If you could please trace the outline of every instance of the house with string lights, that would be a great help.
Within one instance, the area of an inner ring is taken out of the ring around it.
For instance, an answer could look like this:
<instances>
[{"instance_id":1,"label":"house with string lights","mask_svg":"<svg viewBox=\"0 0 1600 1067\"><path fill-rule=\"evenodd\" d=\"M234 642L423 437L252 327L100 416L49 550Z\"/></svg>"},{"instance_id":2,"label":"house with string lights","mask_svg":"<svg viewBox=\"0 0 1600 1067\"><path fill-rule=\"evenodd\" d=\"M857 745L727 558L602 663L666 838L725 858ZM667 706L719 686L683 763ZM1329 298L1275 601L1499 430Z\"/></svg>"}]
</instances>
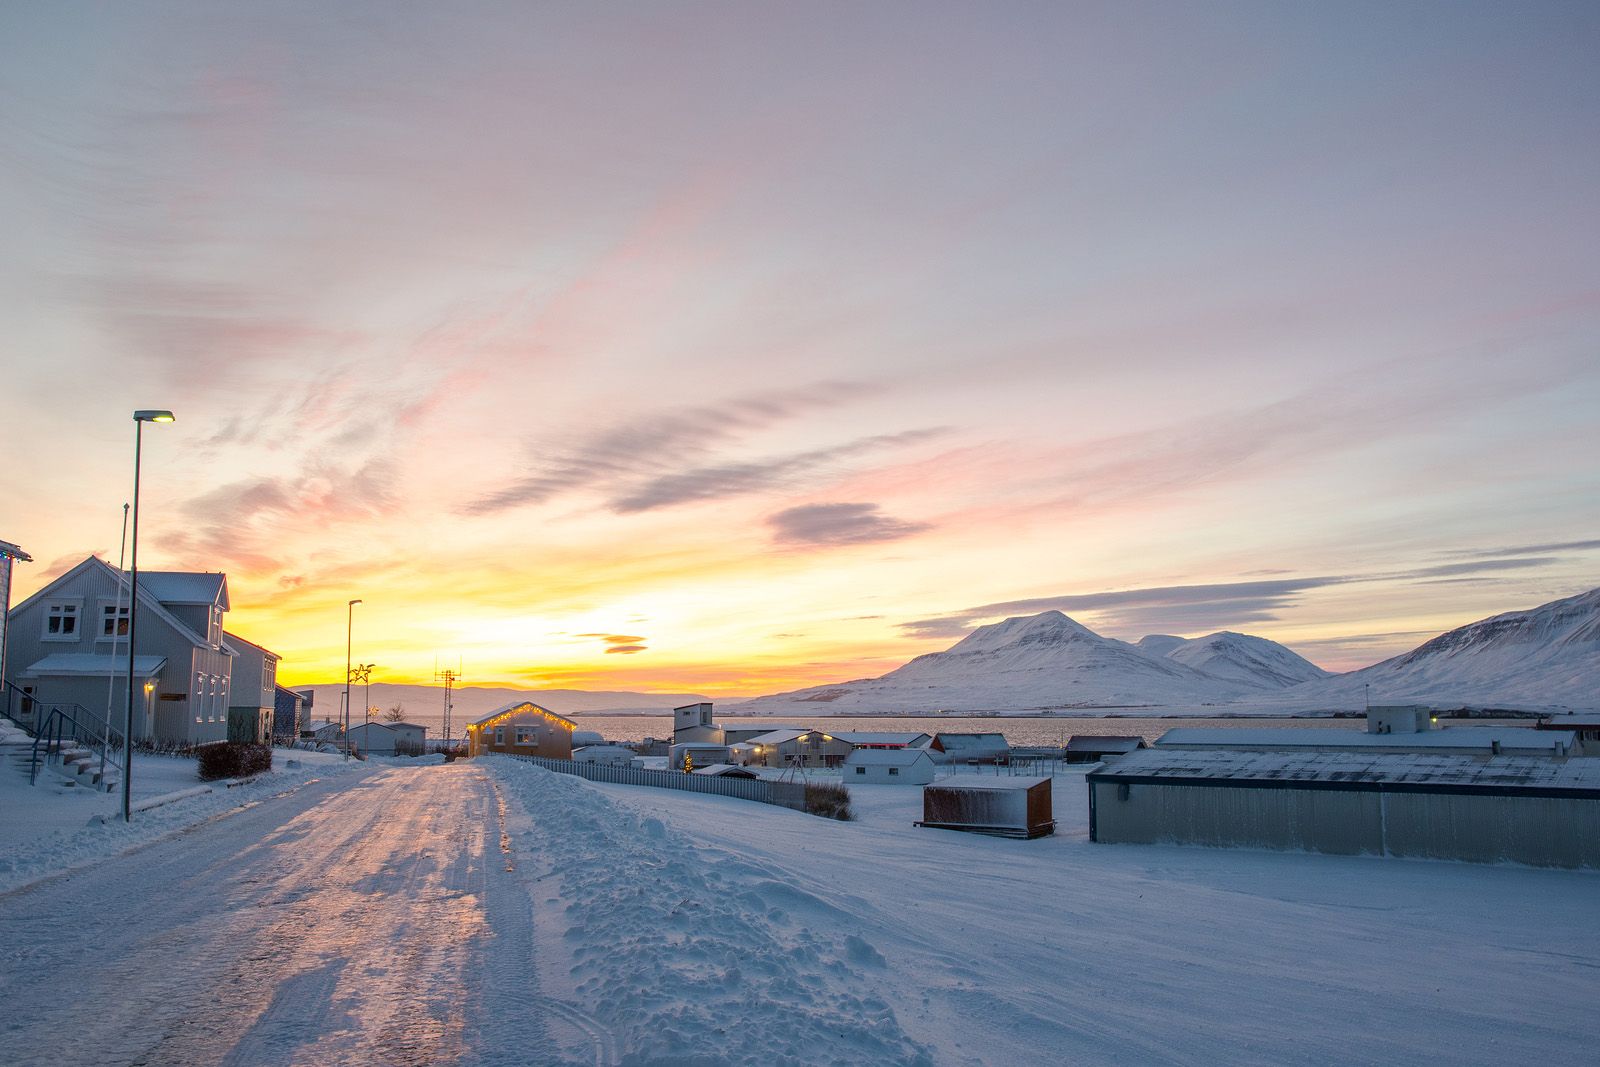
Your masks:
<instances>
[{"instance_id":1,"label":"house with string lights","mask_svg":"<svg viewBox=\"0 0 1600 1067\"><path fill-rule=\"evenodd\" d=\"M493 752L561 759L572 759L572 735L577 726L575 722L532 702L522 701L506 705L467 726L468 754L474 756Z\"/></svg>"}]
</instances>

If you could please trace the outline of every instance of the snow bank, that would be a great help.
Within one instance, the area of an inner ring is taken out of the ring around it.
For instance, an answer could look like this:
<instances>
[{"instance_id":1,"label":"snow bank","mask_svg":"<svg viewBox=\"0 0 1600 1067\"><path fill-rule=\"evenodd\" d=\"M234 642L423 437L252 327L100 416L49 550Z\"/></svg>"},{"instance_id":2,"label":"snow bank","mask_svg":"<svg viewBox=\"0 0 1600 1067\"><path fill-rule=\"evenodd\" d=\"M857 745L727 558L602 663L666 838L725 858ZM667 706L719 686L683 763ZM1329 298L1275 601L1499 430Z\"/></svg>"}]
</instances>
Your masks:
<instances>
[{"instance_id":1,"label":"snow bank","mask_svg":"<svg viewBox=\"0 0 1600 1067\"><path fill-rule=\"evenodd\" d=\"M289 757L300 766L286 769L284 754L275 751L275 770L231 789L220 782L204 787L190 774L184 797L141 811L137 808L153 799L164 799L183 776L175 764L194 762L161 757L135 758L135 812L131 824L120 818L120 795L95 792L81 787L59 792L46 782L30 787L25 775L13 775L8 767L0 784L0 805L5 805L6 819L0 835L0 893L48 876L110 856L330 775L370 771L364 763L302 751ZM159 791L139 799L140 788L159 784ZM63 816L71 817L71 825L62 826Z\"/></svg>"},{"instance_id":2,"label":"snow bank","mask_svg":"<svg viewBox=\"0 0 1600 1067\"><path fill-rule=\"evenodd\" d=\"M931 1051L908 1036L875 988L886 963L856 918L761 863L720 847L707 845L611 799L582 779L491 757L482 761L524 806L533 823L514 834L520 850L535 856L535 915L559 922L569 981L585 1009L612 1032L629 1063L776 1064L932 1063ZM799 820L816 820L800 813L762 811ZM759 806L728 800L733 809Z\"/></svg>"}]
</instances>

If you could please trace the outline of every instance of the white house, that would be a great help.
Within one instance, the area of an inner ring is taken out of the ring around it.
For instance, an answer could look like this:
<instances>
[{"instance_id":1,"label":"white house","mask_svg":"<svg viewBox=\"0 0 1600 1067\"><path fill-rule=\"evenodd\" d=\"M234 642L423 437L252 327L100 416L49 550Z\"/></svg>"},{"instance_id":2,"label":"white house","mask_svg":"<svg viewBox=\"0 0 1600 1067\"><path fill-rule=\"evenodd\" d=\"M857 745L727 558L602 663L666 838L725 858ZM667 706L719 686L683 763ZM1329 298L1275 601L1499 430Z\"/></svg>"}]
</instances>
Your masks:
<instances>
[{"instance_id":1,"label":"white house","mask_svg":"<svg viewBox=\"0 0 1600 1067\"><path fill-rule=\"evenodd\" d=\"M6 672L21 691L23 720L42 718L55 706L120 730L126 711L128 675L129 587L127 575L92 555L13 608L6 631ZM234 657L224 645L223 617L230 607L226 575L219 573L149 571L139 573L137 628L133 668L135 691L134 737L193 744L226 739Z\"/></svg>"},{"instance_id":2,"label":"white house","mask_svg":"<svg viewBox=\"0 0 1600 1067\"><path fill-rule=\"evenodd\" d=\"M886 749L858 748L847 757L843 770L843 781L847 784L885 784L924 785L934 780L936 768L927 751L921 748L890 748Z\"/></svg>"}]
</instances>

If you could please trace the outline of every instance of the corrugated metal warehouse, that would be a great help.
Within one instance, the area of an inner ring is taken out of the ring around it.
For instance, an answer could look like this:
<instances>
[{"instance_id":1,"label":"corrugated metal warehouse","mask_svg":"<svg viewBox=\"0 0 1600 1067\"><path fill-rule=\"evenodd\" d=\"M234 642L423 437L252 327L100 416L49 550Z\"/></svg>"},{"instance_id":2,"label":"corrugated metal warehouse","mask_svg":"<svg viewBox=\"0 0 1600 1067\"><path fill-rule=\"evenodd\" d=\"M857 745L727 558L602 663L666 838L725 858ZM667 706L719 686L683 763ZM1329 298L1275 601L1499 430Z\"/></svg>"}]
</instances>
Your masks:
<instances>
[{"instance_id":1,"label":"corrugated metal warehouse","mask_svg":"<svg viewBox=\"0 0 1600 1067\"><path fill-rule=\"evenodd\" d=\"M1091 840L1102 842L1194 844L1526 864L1555 867L1600 867L1600 758L1555 759L1511 756L1479 758L1452 755L1193 751L1154 749L1131 753L1088 775Z\"/></svg>"}]
</instances>

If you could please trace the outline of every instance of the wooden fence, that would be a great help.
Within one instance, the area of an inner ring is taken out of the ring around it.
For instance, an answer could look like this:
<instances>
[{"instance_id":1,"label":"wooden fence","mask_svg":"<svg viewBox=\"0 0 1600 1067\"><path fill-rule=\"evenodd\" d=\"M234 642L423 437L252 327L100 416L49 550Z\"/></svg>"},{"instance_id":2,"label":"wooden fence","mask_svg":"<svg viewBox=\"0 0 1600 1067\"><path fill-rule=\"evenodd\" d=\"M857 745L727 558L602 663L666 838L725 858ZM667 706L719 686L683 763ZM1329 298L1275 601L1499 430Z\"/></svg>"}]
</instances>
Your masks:
<instances>
[{"instance_id":1,"label":"wooden fence","mask_svg":"<svg viewBox=\"0 0 1600 1067\"><path fill-rule=\"evenodd\" d=\"M575 775L593 781L671 789L731 797L805 811L805 788L803 783L724 777L557 759L527 755L506 754L510 758L560 773Z\"/></svg>"}]
</instances>

